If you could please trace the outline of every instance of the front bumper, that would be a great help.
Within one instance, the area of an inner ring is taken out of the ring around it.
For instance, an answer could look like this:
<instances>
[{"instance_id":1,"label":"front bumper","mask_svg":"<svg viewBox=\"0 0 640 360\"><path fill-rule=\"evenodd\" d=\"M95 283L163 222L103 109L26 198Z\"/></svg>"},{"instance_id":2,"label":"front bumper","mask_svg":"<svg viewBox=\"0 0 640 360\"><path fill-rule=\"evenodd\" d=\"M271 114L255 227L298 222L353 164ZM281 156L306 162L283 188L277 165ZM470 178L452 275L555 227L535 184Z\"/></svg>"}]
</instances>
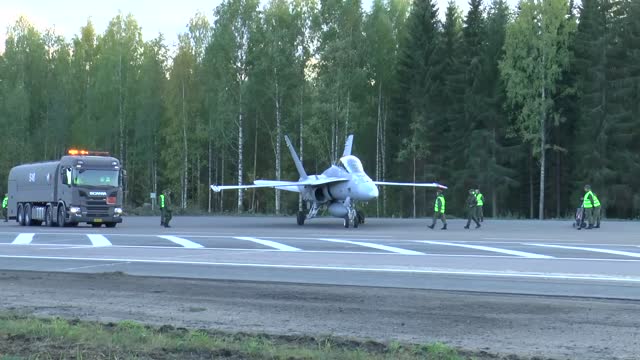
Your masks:
<instances>
[{"instance_id":1,"label":"front bumper","mask_svg":"<svg viewBox=\"0 0 640 360\"><path fill-rule=\"evenodd\" d=\"M81 214L70 214L68 221L74 223L122 223L122 216L109 216L93 217L85 216Z\"/></svg>"}]
</instances>

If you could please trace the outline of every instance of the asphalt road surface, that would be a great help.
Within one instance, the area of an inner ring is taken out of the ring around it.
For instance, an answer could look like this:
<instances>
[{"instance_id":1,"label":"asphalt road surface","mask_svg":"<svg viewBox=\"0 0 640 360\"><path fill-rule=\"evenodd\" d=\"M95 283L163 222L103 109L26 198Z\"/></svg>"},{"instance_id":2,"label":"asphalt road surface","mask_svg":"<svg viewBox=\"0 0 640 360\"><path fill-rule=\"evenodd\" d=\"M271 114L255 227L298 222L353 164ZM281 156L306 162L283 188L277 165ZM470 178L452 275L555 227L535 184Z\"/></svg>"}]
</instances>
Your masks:
<instances>
[{"instance_id":1,"label":"asphalt road surface","mask_svg":"<svg viewBox=\"0 0 640 360\"><path fill-rule=\"evenodd\" d=\"M205 314L196 314L198 326L279 333L335 334L388 340L423 341L440 340L463 348L521 355L581 359L640 358L640 222L604 222L602 229L575 231L569 221L485 221L480 229L464 230L462 221L450 221L448 231L426 229L429 220L369 219L357 229L344 229L341 219L317 218L300 227L293 218L273 217L175 217L170 230L159 227L159 218L131 217L114 229L84 227L70 228L22 227L13 222L0 224L0 270L11 270L0 277L0 286L8 290L0 301L2 307L37 309L45 305L48 313L98 318L152 318L159 322L190 324L189 315L179 311L157 315L122 311L139 303L127 299L144 297L147 303L171 302L164 293L177 291L173 300L188 308L206 308ZM109 277L90 275L105 272L122 272L140 277ZM95 290L113 289L114 297L96 297ZM21 271L80 273L76 274L29 275ZM220 292L232 289L234 301L220 298ZM100 312L81 311L88 303L100 306ZM235 313L232 320L219 317L222 309ZM62 302L80 313L66 314ZM93 292L78 284L95 283ZM259 310L260 320L250 315ZM62 277L75 276L73 283ZM157 284L156 293L148 284ZM264 287L272 290L265 296Z\"/></svg>"}]
</instances>

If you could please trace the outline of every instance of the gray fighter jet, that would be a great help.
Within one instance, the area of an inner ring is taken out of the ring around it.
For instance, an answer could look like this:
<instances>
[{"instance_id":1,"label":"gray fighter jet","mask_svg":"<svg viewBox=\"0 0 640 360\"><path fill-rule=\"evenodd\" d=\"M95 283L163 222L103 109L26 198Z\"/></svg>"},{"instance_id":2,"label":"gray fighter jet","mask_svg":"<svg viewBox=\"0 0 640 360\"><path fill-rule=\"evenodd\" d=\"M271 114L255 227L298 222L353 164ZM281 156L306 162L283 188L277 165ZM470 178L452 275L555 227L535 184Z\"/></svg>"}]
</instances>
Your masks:
<instances>
[{"instance_id":1,"label":"gray fighter jet","mask_svg":"<svg viewBox=\"0 0 640 360\"><path fill-rule=\"evenodd\" d=\"M344 226L357 228L359 224L364 223L364 215L355 209L357 202L374 200L379 194L377 186L382 185L420 187L429 187L446 189L446 186L436 183L409 183L374 181L365 173L361 161L355 156L351 154L353 135L348 135L343 154L338 163L325 170L321 175L307 175L299 158L289 138L285 136L286 143L289 149L300 177L299 181L256 180L253 185L211 185L211 189L216 192L234 189L265 188L273 188L300 193L308 208L308 212L299 212L297 216L297 225L304 225L305 221L316 217L319 211L326 208L332 216L344 219Z\"/></svg>"}]
</instances>

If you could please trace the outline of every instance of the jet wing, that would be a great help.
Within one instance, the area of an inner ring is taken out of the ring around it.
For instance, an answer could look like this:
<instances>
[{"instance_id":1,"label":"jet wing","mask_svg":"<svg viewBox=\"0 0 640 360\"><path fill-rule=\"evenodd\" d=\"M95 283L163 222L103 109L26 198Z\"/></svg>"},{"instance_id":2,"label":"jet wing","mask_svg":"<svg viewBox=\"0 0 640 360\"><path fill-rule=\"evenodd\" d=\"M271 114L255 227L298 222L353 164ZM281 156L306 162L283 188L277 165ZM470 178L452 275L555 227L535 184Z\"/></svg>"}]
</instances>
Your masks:
<instances>
[{"instance_id":1,"label":"jet wing","mask_svg":"<svg viewBox=\"0 0 640 360\"><path fill-rule=\"evenodd\" d=\"M211 189L215 192L219 192L225 190L241 189L260 188L276 188L288 191L299 192L299 186L316 186L336 182L347 181L350 179L337 177L319 177L311 176L299 181L290 181L268 180L256 180L253 185L249 184L245 185L211 185Z\"/></svg>"},{"instance_id":2,"label":"jet wing","mask_svg":"<svg viewBox=\"0 0 640 360\"><path fill-rule=\"evenodd\" d=\"M391 182L377 181L373 181L374 184L379 185L401 186L420 187L433 187L443 189L447 189L448 187L444 185L442 185L438 183L411 183Z\"/></svg>"}]
</instances>

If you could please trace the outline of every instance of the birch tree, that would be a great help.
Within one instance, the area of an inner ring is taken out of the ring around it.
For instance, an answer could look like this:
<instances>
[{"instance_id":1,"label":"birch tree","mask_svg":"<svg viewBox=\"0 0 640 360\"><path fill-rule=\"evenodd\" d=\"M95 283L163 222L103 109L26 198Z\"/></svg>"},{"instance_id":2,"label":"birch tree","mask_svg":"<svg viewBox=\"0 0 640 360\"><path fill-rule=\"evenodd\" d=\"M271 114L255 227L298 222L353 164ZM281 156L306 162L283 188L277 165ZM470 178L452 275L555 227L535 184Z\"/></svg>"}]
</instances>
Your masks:
<instances>
[{"instance_id":1,"label":"birch tree","mask_svg":"<svg viewBox=\"0 0 640 360\"><path fill-rule=\"evenodd\" d=\"M225 52L226 59L233 75L232 83L226 90L228 99L236 106L235 121L237 132L236 150L237 154L237 185L243 185L244 167L245 106L247 101L245 95L248 77L251 65L250 61L252 41L252 35L258 19L258 0L228 0L216 8L215 14L216 18L215 25L218 29L217 34L220 38L221 51ZM244 189L238 189L237 208L238 212L243 212Z\"/></svg>"},{"instance_id":2,"label":"birch tree","mask_svg":"<svg viewBox=\"0 0 640 360\"><path fill-rule=\"evenodd\" d=\"M501 74L505 82L508 100L518 111L515 129L524 141L530 143L539 162L540 168L539 219L544 219L546 151L549 147L548 138L549 127L560 120L558 114L552 110L558 82L563 71L569 64L568 40L576 25L568 17L568 4L566 0L524 0L519 3L520 11L514 22L508 26L505 44L505 58L500 64Z\"/></svg>"}]
</instances>

